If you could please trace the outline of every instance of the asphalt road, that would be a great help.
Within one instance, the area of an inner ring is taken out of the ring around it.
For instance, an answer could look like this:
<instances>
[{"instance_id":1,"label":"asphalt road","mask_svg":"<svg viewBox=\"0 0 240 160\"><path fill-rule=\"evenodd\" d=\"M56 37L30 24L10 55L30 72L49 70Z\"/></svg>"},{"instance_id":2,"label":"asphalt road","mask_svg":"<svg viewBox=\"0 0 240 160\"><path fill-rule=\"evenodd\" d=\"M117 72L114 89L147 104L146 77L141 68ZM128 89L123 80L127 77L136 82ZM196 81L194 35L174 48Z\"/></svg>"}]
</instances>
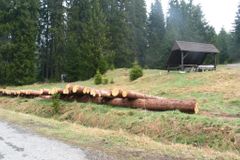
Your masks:
<instances>
[{"instance_id":1,"label":"asphalt road","mask_svg":"<svg viewBox=\"0 0 240 160\"><path fill-rule=\"evenodd\" d=\"M12 125L5 122L0 122L0 160L87 160L83 151L77 148L70 146L58 141L45 138L28 132L22 129Z\"/></svg>"}]
</instances>

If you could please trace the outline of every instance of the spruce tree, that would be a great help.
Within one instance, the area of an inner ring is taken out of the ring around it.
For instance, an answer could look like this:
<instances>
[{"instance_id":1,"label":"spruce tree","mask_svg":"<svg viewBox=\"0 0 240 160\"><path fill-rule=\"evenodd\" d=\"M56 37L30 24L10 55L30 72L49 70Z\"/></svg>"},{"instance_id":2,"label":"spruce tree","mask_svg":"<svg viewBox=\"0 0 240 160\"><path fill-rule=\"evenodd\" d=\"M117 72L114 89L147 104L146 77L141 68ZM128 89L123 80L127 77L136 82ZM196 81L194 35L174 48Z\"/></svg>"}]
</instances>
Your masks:
<instances>
[{"instance_id":1,"label":"spruce tree","mask_svg":"<svg viewBox=\"0 0 240 160\"><path fill-rule=\"evenodd\" d=\"M87 79L95 75L98 68L101 73L105 73L109 66L109 64L112 58L112 54L109 49L109 41L107 37L108 28L106 24L106 19L104 14L100 5L100 0L91 1L85 0L75 0L71 6L69 12L68 30L67 49L67 59L66 71L68 75L70 81L81 80Z\"/></svg>"},{"instance_id":2,"label":"spruce tree","mask_svg":"<svg viewBox=\"0 0 240 160\"><path fill-rule=\"evenodd\" d=\"M235 41L234 48L234 53L232 55L232 59L233 57L234 61L239 61L240 59L240 46L239 48L240 40L240 4L238 7L238 10L236 14L235 23L235 28L234 37Z\"/></svg>"},{"instance_id":3,"label":"spruce tree","mask_svg":"<svg viewBox=\"0 0 240 160\"><path fill-rule=\"evenodd\" d=\"M169 17L168 15L167 20L166 33L164 43L164 47L163 47L166 53L167 54L171 53L171 48L174 42L174 41L178 40L185 41L199 42L206 43L215 43L216 41L216 34L214 28L211 26L206 22L200 6L199 5L195 5L193 4L193 0L191 0L187 2L183 0L170 0L169 2L170 6L169 11Z\"/></svg>"},{"instance_id":4,"label":"spruce tree","mask_svg":"<svg viewBox=\"0 0 240 160\"><path fill-rule=\"evenodd\" d=\"M163 67L165 62L166 56L163 54L162 49L164 39L165 31L165 23L164 16L161 3L160 4L159 0L155 0L155 2L156 3L152 4L151 11L148 22L148 47L146 57L146 63L149 67L154 68L156 68Z\"/></svg>"},{"instance_id":5,"label":"spruce tree","mask_svg":"<svg viewBox=\"0 0 240 160\"><path fill-rule=\"evenodd\" d=\"M134 56L129 46L129 37L130 39L129 33L130 33L127 16L126 7L126 0L101 0L102 7L107 20L107 24L109 31L107 35L110 41L109 45L111 46L110 48L113 52L114 58L113 56L112 63L113 63L115 67L119 68L120 67L130 67L132 63L134 60Z\"/></svg>"},{"instance_id":6,"label":"spruce tree","mask_svg":"<svg viewBox=\"0 0 240 160\"><path fill-rule=\"evenodd\" d=\"M0 84L2 84L7 83L7 79L11 61L12 63L13 51L13 43L11 43L11 39L10 30L12 26L10 24L9 9L10 11L10 3L6 0L0 0L0 40Z\"/></svg>"},{"instance_id":7,"label":"spruce tree","mask_svg":"<svg viewBox=\"0 0 240 160\"><path fill-rule=\"evenodd\" d=\"M0 47L0 54L2 59L3 67L1 64L2 75L5 76L1 82L7 84L13 84L20 85L27 84L31 83L35 81L36 71L35 59L36 45L37 30L38 14L38 2L34 0L13 0L7 3L2 2L1 5L4 4L0 11L4 13L0 15L0 19L1 23L0 32L3 37L3 42Z\"/></svg>"},{"instance_id":8,"label":"spruce tree","mask_svg":"<svg viewBox=\"0 0 240 160\"><path fill-rule=\"evenodd\" d=\"M217 47L220 51L219 63L220 62L222 64L227 63L229 60L229 43L230 37L226 31L222 28L218 36L217 37Z\"/></svg>"},{"instance_id":9,"label":"spruce tree","mask_svg":"<svg viewBox=\"0 0 240 160\"><path fill-rule=\"evenodd\" d=\"M65 30L65 25L64 14L66 13L65 8L63 5L64 0L44 0L40 1L41 5L40 10L40 14L39 25L40 27L38 39L39 49L40 54L39 55L40 69L39 67L40 74L40 78L43 79L60 80L60 75L63 73L64 69L64 65L63 67L65 56L65 41L66 37Z\"/></svg>"},{"instance_id":10,"label":"spruce tree","mask_svg":"<svg viewBox=\"0 0 240 160\"><path fill-rule=\"evenodd\" d=\"M141 66L144 66L145 64L145 55L147 43L147 22L146 7L145 0L129 0L126 5L126 9L128 14L128 22L130 31L130 35L129 44L131 49L134 54L135 58L135 60L137 60Z\"/></svg>"}]
</instances>

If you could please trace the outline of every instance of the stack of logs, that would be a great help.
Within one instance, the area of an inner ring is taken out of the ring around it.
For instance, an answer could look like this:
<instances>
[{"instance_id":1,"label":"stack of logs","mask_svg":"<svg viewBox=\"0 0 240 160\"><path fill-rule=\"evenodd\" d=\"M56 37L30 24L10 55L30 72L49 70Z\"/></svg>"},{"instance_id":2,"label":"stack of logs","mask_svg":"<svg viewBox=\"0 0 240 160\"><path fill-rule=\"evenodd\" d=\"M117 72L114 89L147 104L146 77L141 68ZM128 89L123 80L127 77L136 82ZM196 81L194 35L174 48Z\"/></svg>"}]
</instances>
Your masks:
<instances>
[{"instance_id":1,"label":"stack of logs","mask_svg":"<svg viewBox=\"0 0 240 160\"><path fill-rule=\"evenodd\" d=\"M128 91L119 89L107 90L91 88L78 85L74 85L68 84L64 89L56 88L50 90L48 89L42 89L38 91L34 90L16 90L0 89L0 95L4 96L21 97L32 98L39 97L47 99L51 99L53 95L60 94L60 99L70 101L75 100L79 102L83 102L85 103L90 102L99 104L103 104L115 106L119 106L145 109L155 111L180 110L179 111L193 114L198 112L198 108L196 100L176 100L163 98L155 96L148 95L132 91Z\"/></svg>"}]
</instances>

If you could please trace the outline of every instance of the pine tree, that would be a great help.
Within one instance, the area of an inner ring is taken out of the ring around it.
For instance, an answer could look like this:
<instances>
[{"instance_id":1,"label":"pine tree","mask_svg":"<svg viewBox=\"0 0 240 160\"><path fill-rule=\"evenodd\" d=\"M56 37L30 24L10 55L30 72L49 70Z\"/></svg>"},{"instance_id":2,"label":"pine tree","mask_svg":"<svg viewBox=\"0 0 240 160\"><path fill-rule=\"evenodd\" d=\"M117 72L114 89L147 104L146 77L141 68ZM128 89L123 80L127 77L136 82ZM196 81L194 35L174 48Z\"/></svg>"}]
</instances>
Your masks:
<instances>
[{"instance_id":1,"label":"pine tree","mask_svg":"<svg viewBox=\"0 0 240 160\"><path fill-rule=\"evenodd\" d=\"M166 57L163 53L162 50L163 43L165 32L165 23L164 16L161 3L160 4L159 0L155 0L155 2L156 3L152 4L151 11L148 22L148 48L146 58L146 63L149 67L154 68L156 68L163 67Z\"/></svg>"},{"instance_id":2,"label":"pine tree","mask_svg":"<svg viewBox=\"0 0 240 160\"><path fill-rule=\"evenodd\" d=\"M38 8L38 3L34 0L13 0L7 3L9 4L3 2L3 8L0 10L4 12L1 15L0 21L4 21L3 26L2 24L1 30L3 30L2 34L4 38L3 43L1 43L1 54L3 66L1 66L0 70L2 70L2 74L5 76L3 80L1 80L2 83L13 84L19 85L31 83L35 81L36 71L35 59L36 43L35 45L37 34Z\"/></svg>"},{"instance_id":3,"label":"pine tree","mask_svg":"<svg viewBox=\"0 0 240 160\"><path fill-rule=\"evenodd\" d=\"M146 7L145 0L129 0L127 4L126 3L126 7L128 18L128 22L130 30L130 35L129 44L131 49L135 56L135 58L139 63L142 66L146 65L145 64L145 55L147 43L147 22Z\"/></svg>"}]
</instances>

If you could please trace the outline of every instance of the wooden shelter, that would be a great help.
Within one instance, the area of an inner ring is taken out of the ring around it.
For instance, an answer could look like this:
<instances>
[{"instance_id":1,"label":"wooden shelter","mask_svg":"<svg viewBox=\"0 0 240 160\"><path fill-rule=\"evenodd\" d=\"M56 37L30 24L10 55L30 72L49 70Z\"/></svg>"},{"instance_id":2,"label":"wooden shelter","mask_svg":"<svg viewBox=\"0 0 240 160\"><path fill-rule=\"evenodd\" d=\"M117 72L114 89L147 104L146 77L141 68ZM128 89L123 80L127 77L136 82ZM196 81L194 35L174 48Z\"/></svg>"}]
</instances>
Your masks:
<instances>
[{"instance_id":1,"label":"wooden shelter","mask_svg":"<svg viewBox=\"0 0 240 160\"><path fill-rule=\"evenodd\" d=\"M193 42L180 41L176 41L173 47L167 63L167 70L174 70L179 69L183 71L190 68L194 70L202 70L206 69L208 70L212 69L216 69L217 63L217 55L219 51L214 45L210 44L199 43ZM208 55L212 56L212 61L210 65L204 65L204 62Z\"/></svg>"}]
</instances>

